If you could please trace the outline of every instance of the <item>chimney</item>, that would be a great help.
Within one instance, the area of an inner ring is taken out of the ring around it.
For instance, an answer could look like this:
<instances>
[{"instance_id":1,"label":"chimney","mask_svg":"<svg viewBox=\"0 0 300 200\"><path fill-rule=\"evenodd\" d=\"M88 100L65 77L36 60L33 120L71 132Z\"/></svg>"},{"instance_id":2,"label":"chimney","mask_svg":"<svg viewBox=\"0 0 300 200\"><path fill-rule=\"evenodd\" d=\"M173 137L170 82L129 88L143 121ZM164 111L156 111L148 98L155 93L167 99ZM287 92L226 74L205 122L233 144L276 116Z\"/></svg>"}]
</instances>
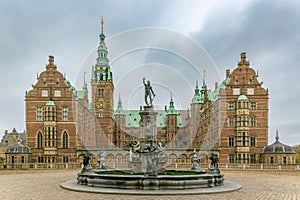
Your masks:
<instances>
[{"instance_id":1,"label":"chimney","mask_svg":"<svg viewBox=\"0 0 300 200\"><path fill-rule=\"evenodd\" d=\"M215 91L218 87L218 82L215 82Z\"/></svg>"},{"instance_id":2,"label":"chimney","mask_svg":"<svg viewBox=\"0 0 300 200\"><path fill-rule=\"evenodd\" d=\"M226 72L226 77L227 79L230 75L230 69L227 69Z\"/></svg>"},{"instance_id":3,"label":"chimney","mask_svg":"<svg viewBox=\"0 0 300 200\"><path fill-rule=\"evenodd\" d=\"M140 106L140 111L142 111L142 106Z\"/></svg>"},{"instance_id":4,"label":"chimney","mask_svg":"<svg viewBox=\"0 0 300 200\"><path fill-rule=\"evenodd\" d=\"M165 105L165 112L167 112L167 105Z\"/></svg>"}]
</instances>

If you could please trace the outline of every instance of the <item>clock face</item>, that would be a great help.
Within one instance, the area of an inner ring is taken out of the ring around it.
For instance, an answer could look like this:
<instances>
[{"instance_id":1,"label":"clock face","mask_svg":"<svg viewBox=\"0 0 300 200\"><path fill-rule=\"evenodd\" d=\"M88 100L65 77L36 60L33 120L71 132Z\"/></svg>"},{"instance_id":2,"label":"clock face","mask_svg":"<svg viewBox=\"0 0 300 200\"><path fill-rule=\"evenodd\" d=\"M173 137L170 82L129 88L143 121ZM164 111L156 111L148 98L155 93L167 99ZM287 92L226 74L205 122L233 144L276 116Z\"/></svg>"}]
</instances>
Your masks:
<instances>
[{"instance_id":1,"label":"clock face","mask_svg":"<svg viewBox=\"0 0 300 200\"><path fill-rule=\"evenodd\" d=\"M105 105L104 106L104 101L101 99L97 101L99 102L96 103L96 108L99 109L103 109Z\"/></svg>"}]
</instances>

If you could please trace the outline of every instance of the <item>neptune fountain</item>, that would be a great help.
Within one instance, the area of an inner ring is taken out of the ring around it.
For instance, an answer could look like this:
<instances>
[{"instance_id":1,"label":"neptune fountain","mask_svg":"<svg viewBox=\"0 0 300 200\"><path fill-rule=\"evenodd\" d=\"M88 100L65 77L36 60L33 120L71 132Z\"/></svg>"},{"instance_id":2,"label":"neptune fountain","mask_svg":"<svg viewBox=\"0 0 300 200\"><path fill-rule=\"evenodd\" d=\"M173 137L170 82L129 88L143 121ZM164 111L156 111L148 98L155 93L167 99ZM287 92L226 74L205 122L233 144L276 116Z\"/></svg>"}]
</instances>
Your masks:
<instances>
[{"instance_id":1,"label":"neptune fountain","mask_svg":"<svg viewBox=\"0 0 300 200\"><path fill-rule=\"evenodd\" d=\"M132 143L130 151L130 168L125 170L116 170L106 169L105 164L105 152L100 151L97 169L93 170L90 168L88 156L84 156L85 160L83 170L77 174L77 184L62 184L63 188L80 191L88 191L104 193L117 193L140 194L174 194L179 192L181 194L190 194L209 193L235 190L240 188L240 185L235 184L231 187L224 186L224 176L218 168L218 156L212 153L210 157L211 162L207 171L199 169L199 159L195 148L193 155L192 165L190 170L165 170L166 161L165 152L166 147L163 141L157 141L157 134L156 119L157 113L154 109L153 102L155 95L149 81L146 83L144 77L143 81L145 88L145 102L146 104L140 112L140 138ZM210 188L219 188L212 190Z\"/></svg>"}]
</instances>

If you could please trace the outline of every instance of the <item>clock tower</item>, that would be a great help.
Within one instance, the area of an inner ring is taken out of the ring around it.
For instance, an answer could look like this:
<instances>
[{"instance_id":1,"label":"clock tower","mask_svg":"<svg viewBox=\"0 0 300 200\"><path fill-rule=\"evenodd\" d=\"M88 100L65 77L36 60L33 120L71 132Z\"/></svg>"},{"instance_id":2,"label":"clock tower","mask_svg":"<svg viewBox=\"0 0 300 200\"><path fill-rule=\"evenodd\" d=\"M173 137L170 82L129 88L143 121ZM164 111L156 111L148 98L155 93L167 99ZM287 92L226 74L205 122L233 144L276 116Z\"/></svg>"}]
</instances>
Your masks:
<instances>
[{"instance_id":1,"label":"clock tower","mask_svg":"<svg viewBox=\"0 0 300 200\"><path fill-rule=\"evenodd\" d=\"M96 116L98 126L97 126L96 130L97 146L105 144L109 144L106 142L106 138L112 142L113 138L114 123L113 114L114 114L113 107L113 94L114 88L112 74L111 70L107 56L108 52L105 42L105 36L103 32L103 28L104 20L102 16L101 21L101 27L100 42L97 51L97 55L96 64L92 68L91 86L92 92L92 108Z\"/></svg>"}]
</instances>

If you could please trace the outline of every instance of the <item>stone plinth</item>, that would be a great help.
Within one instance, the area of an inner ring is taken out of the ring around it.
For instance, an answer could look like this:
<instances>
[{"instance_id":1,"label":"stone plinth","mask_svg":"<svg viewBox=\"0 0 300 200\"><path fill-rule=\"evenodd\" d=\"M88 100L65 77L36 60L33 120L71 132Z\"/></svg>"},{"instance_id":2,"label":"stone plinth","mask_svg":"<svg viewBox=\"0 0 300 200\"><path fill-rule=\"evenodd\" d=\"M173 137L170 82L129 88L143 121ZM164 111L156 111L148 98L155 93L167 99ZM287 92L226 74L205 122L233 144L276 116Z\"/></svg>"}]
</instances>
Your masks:
<instances>
[{"instance_id":1,"label":"stone plinth","mask_svg":"<svg viewBox=\"0 0 300 200\"><path fill-rule=\"evenodd\" d=\"M141 118L140 123L141 130L141 134L140 138L147 141L156 141L157 135L156 117L158 113L153 110L153 106L143 106L143 110L139 113ZM143 148L142 145L141 148Z\"/></svg>"}]
</instances>

